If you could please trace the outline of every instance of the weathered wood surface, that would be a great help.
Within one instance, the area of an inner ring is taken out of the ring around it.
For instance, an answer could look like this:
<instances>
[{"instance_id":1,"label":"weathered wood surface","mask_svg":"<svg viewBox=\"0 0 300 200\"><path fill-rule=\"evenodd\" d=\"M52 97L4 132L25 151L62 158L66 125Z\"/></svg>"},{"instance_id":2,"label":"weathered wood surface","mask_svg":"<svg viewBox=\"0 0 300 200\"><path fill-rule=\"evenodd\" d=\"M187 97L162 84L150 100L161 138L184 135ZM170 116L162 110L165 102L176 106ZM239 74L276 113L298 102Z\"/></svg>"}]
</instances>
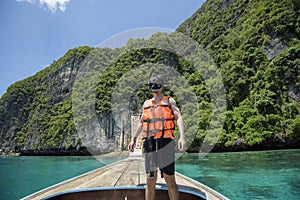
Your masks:
<instances>
[{"instance_id":1,"label":"weathered wood surface","mask_svg":"<svg viewBox=\"0 0 300 200\"><path fill-rule=\"evenodd\" d=\"M110 187L125 186L137 186L146 184L146 177L144 167L144 161L142 156L137 155L131 156L125 159L87 173L68 180L45 189L37 192L22 199L31 200L35 200L47 197L47 196L66 191L70 190L74 190L88 188ZM176 172L176 181L179 187L184 186L192 187L197 189L204 193L208 199L213 200L228 199L217 192L206 186L200 183L190 179ZM163 179L158 176L157 185L165 184L165 182Z\"/></svg>"}]
</instances>

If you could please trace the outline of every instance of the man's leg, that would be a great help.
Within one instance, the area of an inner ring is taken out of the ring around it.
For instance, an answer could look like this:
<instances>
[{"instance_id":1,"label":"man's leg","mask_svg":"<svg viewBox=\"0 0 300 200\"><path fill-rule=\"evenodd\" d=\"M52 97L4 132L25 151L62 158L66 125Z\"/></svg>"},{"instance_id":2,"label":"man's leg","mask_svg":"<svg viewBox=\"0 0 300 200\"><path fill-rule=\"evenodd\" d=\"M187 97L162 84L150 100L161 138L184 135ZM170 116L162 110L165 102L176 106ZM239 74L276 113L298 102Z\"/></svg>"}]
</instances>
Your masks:
<instances>
[{"instance_id":1,"label":"man's leg","mask_svg":"<svg viewBox=\"0 0 300 200\"><path fill-rule=\"evenodd\" d=\"M155 188L157 177L157 169L154 173L154 179L150 177L150 173L147 173L147 179L146 186L145 199L148 200L155 200Z\"/></svg>"},{"instance_id":2,"label":"man's leg","mask_svg":"<svg viewBox=\"0 0 300 200\"><path fill-rule=\"evenodd\" d=\"M175 179L175 145L174 140L166 138L162 139L164 140L159 140L159 149L158 153L159 167L162 172L166 183L168 187L168 191L169 197L170 200L178 200L179 198L178 186L177 185Z\"/></svg>"},{"instance_id":3,"label":"man's leg","mask_svg":"<svg viewBox=\"0 0 300 200\"><path fill-rule=\"evenodd\" d=\"M145 140L144 143L144 157L145 161L146 181L146 186L145 199L148 200L155 200L155 187L157 179L157 170L158 166L157 157L157 153L155 152L156 146L156 142L155 142L152 137L151 140ZM152 177L150 176L150 172L154 172L154 177Z\"/></svg>"},{"instance_id":4,"label":"man's leg","mask_svg":"<svg viewBox=\"0 0 300 200\"><path fill-rule=\"evenodd\" d=\"M164 178L166 183L168 187L168 192L170 200L179 200L179 194L178 187L175 180L175 175L168 175L164 173Z\"/></svg>"}]
</instances>

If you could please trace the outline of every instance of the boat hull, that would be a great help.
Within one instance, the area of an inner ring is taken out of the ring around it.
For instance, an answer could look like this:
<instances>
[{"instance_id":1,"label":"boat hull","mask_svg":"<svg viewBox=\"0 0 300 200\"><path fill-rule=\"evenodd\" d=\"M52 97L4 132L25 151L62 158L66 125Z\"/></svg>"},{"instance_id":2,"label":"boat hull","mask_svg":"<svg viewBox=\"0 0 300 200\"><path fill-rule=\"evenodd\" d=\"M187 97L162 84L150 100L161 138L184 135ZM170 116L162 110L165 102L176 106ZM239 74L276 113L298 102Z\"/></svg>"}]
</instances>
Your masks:
<instances>
[{"instance_id":1,"label":"boat hull","mask_svg":"<svg viewBox=\"0 0 300 200\"><path fill-rule=\"evenodd\" d=\"M145 199L145 186L135 186L137 187L129 186L125 186L121 187L109 187L97 188L81 189L62 192L43 198L43 200L75 200L73 199L80 200L96 200L94 199L101 200L119 200L121 199L126 200L130 200L130 199L134 200L138 199L141 200ZM203 193L192 190L189 190L189 188L179 188L180 199L197 200L205 200L206 198L205 194ZM161 186L156 188L156 199L163 200L169 200L168 194L167 187Z\"/></svg>"}]
</instances>

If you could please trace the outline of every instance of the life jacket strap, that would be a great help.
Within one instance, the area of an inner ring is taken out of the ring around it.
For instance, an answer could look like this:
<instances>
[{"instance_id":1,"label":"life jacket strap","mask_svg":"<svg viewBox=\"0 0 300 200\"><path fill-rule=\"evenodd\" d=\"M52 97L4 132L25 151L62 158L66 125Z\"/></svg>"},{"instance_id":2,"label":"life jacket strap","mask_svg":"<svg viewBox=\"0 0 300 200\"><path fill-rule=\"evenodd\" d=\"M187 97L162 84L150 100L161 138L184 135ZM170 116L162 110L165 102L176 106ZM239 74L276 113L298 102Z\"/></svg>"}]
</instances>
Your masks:
<instances>
[{"instance_id":1,"label":"life jacket strap","mask_svg":"<svg viewBox=\"0 0 300 200\"><path fill-rule=\"evenodd\" d=\"M158 129L150 130L149 131L145 130L143 131L149 134L154 134L161 131L171 130L175 130L175 128L167 128L163 130Z\"/></svg>"},{"instance_id":2,"label":"life jacket strap","mask_svg":"<svg viewBox=\"0 0 300 200\"><path fill-rule=\"evenodd\" d=\"M163 121L172 120L173 122L174 118L154 118L152 119L147 119L143 120L143 122L150 123L156 122L159 121Z\"/></svg>"},{"instance_id":3,"label":"life jacket strap","mask_svg":"<svg viewBox=\"0 0 300 200\"><path fill-rule=\"evenodd\" d=\"M144 110L149 109L150 109L157 106L166 107L171 107L168 105L164 105L166 104L160 105L162 104L155 104L157 105L153 105L145 107L144 106Z\"/></svg>"}]
</instances>

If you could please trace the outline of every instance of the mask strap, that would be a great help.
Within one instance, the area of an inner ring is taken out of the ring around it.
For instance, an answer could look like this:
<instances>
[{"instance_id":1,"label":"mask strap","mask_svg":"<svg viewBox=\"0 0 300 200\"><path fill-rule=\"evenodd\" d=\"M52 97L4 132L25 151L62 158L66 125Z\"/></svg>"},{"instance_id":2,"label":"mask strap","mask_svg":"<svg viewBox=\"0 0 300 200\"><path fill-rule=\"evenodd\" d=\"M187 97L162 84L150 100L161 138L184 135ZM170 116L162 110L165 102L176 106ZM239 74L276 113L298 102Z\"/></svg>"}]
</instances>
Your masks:
<instances>
[{"instance_id":1,"label":"mask strap","mask_svg":"<svg viewBox=\"0 0 300 200\"><path fill-rule=\"evenodd\" d=\"M153 67L149 75L148 80L148 86L150 83L150 79L154 70Z\"/></svg>"},{"instance_id":2,"label":"mask strap","mask_svg":"<svg viewBox=\"0 0 300 200\"><path fill-rule=\"evenodd\" d=\"M150 86L150 79L154 70L153 67L149 75L148 80L148 90L151 91L152 91L152 88Z\"/></svg>"}]
</instances>

